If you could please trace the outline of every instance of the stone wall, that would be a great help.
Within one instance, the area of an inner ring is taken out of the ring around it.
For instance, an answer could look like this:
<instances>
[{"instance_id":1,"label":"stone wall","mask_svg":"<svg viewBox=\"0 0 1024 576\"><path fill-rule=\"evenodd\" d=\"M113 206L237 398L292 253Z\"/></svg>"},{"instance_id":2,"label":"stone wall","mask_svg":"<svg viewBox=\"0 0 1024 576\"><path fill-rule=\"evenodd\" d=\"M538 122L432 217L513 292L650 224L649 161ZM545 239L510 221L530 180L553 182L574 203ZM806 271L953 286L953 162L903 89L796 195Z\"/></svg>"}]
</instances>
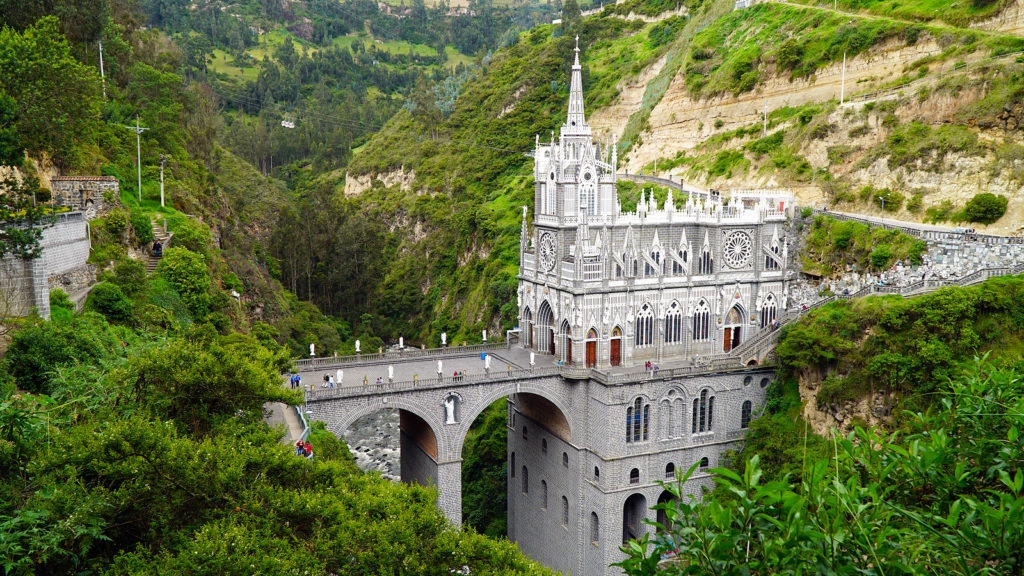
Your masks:
<instances>
[{"instance_id":1,"label":"stone wall","mask_svg":"<svg viewBox=\"0 0 1024 576\"><path fill-rule=\"evenodd\" d=\"M81 271L87 264L90 247L88 226L84 214L80 212L57 214L55 224L43 230L41 242L43 254L40 258L26 262L15 258L6 258L0 264L0 304L6 308L7 314L19 316L28 315L34 308L42 318L50 318L49 295L52 278L59 276L89 276L89 271Z\"/></svg>"},{"instance_id":2,"label":"stone wall","mask_svg":"<svg viewBox=\"0 0 1024 576\"><path fill-rule=\"evenodd\" d=\"M51 183L54 205L68 207L84 213L87 220L105 216L113 209L120 206L120 192L118 180L111 176L60 176L51 179Z\"/></svg>"}]
</instances>

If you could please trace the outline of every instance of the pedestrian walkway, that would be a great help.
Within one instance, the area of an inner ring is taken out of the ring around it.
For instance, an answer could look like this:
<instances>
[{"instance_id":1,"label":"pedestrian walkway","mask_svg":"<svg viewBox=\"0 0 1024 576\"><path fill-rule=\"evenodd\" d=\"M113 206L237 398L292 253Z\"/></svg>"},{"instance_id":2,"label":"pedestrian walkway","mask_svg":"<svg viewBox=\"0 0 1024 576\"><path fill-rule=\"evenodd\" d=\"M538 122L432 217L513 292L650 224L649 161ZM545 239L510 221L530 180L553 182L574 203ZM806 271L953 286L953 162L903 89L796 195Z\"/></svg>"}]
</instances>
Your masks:
<instances>
[{"instance_id":1,"label":"pedestrian walkway","mask_svg":"<svg viewBox=\"0 0 1024 576\"><path fill-rule=\"evenodd\" d=\"M291 446L302 437L304 430L302 423L296 412L295 407L279 402L272 402L264 405L265 416L264 421L270 428L277 428L284 426L286 434L281 440L281 443Z\"/></svg>"}]
</instances>

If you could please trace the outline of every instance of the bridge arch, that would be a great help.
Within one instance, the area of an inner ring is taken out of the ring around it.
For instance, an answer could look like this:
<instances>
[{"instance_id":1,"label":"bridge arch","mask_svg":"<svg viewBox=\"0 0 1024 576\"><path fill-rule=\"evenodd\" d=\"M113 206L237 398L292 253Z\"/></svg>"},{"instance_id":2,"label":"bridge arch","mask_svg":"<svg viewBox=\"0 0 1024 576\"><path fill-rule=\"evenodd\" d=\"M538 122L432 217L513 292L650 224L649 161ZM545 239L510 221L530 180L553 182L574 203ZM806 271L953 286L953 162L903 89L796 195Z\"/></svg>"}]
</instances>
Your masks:
<instances>
[{"instance_id":1,"label":"bridge arch","mask_svg":"<svg viewBox=\"0 0 1024 576\"><path fill-rule=\"evenodd\" d=\"M572 412L565 402L549 389L539 385L521 382L517 385L511 382L508 386L492 389L480 397L478 401L474 402L472 407L467 407L460 424L460 428L457 436L454 440L450 453L453 458L461 458L465 440L472 425L487 407L499 399L517 394L536 397L549 404L558 412L559 420L546 427L551 432L568 443L572 443L574 425L569 416ZM564 427L564 432L560 429Z\"/></svg>"},{"instance_id":2,"label":"bridge arch","mask_svg":"<svg viewBox=\"0 0 1024 576\"><path fill-rule=\"evenodd\" d=\"M350 407L345 410L344 416L336 420L328 420L327 429L339 438L343 438L347 429L360 419L381 410L389 409L400 409L412 414L425 423L436 440L437 452L436 456L438 461L446 461L450 459L452 454L447 442L444 442L443 425L441 418L443 407L439 404L436 410L428 410L429 406L424 406L398 396L389 399L385 402L375 397L370 403L357 407Z\"/></svg>"}]
</instances>

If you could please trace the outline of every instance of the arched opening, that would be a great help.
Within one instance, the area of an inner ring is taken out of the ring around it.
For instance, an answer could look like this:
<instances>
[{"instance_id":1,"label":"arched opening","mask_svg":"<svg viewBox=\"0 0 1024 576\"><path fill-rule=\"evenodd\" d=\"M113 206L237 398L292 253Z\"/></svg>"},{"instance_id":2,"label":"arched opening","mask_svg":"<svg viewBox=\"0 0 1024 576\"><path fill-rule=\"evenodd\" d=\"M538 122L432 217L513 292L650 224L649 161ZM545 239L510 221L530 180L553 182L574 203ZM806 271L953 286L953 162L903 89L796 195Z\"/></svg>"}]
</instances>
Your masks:
<instances>
[{"instance_id":1,"label":"arched opening","mask_svg":"<svg viewBox=\"0 0 1024 576\"><path fill-rule=\"evenodd\" d=\"M734 305L727 314L724 323L723 351L728 352L739 345L741 341L742 326L744 322L745 316L739 305Z\"/></svg>"},{"instance_id":2,"label":"arched opening","mask_svg":"<svg viewBox=\"0 0 1024 576\"><path fill-rule=\"evenodd\" d=\"M526 307L523 313L523 317L521 323L521 331L524 337L526 347L532 349L534 345L533 320L532 313L529 307Z\"/></svg>"},{"instance_id":3,"label":"arched opening","mask_svg":"<svg viewBox=\"0 0 1024 576\"><path fill-rule=\"evenodd\" d=\"M543 301L538 312L536 329L538 341L544 348L538 347L537 351L555 355L555 349L554 318L551 308L547 301Z\"/></svg>"},{"instance_id":4,"label":"arched opening","mask_svg":"<svg viewBox=\"0 0 1024 576\"><path fill-rule=\"evenodd\" d=\"M599 546L600 539L600 535L599 518L596 512L591 512L591 525L590 538L592 546Z\"/></svg>"},{"instance_id":5,"label":"arched opening","mask_svg":"<svg viewBox=\"0 0 1024 576\"><path fill-rule=\"evenodd\" d=\"M665 478L672 479L675 475L675 467L674 463L669 462L666 466L665 471Z\"/></svg>"},{"instance_id":6,"label":"arched opening","mask_svg":"<svg viewBox=\"0 0 1024 576\"><path fill-rule=\"evenodd\" d=\"M567 321L563 321L560 328L558 335L560 339L560 344L562 352L561 358L564 364L572 364L573 360L572 351L571 327Z\"/></svg>"},{"instance_id":7,"label":"arched opening","mask_svg":"<svg viewBox=\"0 0 1024 576\"><path fill-rule=\"evenodd\" d=\"M630 470L629 479L629 484L639 484L640 480L640 476L639 469L635 468Z\"/></svg>"},{"instance_id":8,"label":"arched opening","mask_svg":"<svg viewBox=\"0 0 1024 576\"><path fill-rule=\"evenodd\" d=\"M623 521L622 542L625 546L630 540L638 539L642 534L643 525L642 521L646 514L647 510L646 498L641 494L633 494L627 498L623 506Z\"/></svg>"},{"instance_id":9,"label":"arched opening","mask_svg":"<svg viewBox=\"0 0 1024 576\"><path fill-rule=\"evenodd\" d=\"M769 294L762 305L760 325L763 328L773 325L777 318L778 310L774 295Z\"/></svg>"},{"instance_id":10,"label":"arched opening","mask_svg":"<svg viewBox=\"0 0 1024 576\"><path fill-rule=\"evenodd\" d=\"M659 533L671 532L672 527L666 508L674 506L677 501L675 496L666 489L659 496L657 503L658 507L657 510L656 521L659 526L657 529Z\"/></svg>"},{"instance_id":11,"label":"arched opening","mask_svg":"<svg viewBox=\"0 0 1024 576\"><path fill-rule=\"evenodd\" d=\"M437 486L437 466L438 446L435 434L430 425L423 419L417 415L407 410L399 410L400 432L400 460L401 480L406 483L413 483L425 486L432 485Z\"/></svg>"},{"instance_id":12,"label":"arched opening","mask_svg":"<svg viewBox=\"0 0 1024 576\"><path fill-rule=\"evenodd\" d=\"M664 340L666 344L677 344L682 342L682 329L683 325L682 318L682 310L677 302L672 302L666 314L664 324Z\"/></svg>"},{"instance_id":13,"label":"arched opening","mask_svg":"<svg viewBox=\"0 0 1024 576\"><path fill-rule=\"evenodd\" d=\"M621 363L621 351L622 331L620 327L617 326L613 328L611 333L610 348L610 362L611 366L619 366Z\"/></svg>"},{"instance_id":14,"label":"arched opening","mask_svg":"<svg viewBox=\"0 0 1024 576\"><path fill-rule=\"evenodd\" d=\"M597 341L598 335L595 329L591 328L587 333L586 348L586 368L595 367L597 362Z\"/></svg>"},{"instance_id":15,"label":"arched opening","mask_svg":"<svg viewBox=\"0 0 1024 576\"><path fill-rule=\"evenodd\" d=\"M550 515L539 515L549 528L558 527L559 484L554 482L553 471L558 470L559 456L568 464L568 451L572 450L570 427L566 414L551 401L537 394L522 392L497 399L478 414L466 408L465 417L473 420L456 457L462 457L461 483L463 524L493 538L507 537L532 547L541 536L524 516L515 516L519 511L555 508ZM554 453L554 462L547 459Z\"/></svg>"}]
</instances>

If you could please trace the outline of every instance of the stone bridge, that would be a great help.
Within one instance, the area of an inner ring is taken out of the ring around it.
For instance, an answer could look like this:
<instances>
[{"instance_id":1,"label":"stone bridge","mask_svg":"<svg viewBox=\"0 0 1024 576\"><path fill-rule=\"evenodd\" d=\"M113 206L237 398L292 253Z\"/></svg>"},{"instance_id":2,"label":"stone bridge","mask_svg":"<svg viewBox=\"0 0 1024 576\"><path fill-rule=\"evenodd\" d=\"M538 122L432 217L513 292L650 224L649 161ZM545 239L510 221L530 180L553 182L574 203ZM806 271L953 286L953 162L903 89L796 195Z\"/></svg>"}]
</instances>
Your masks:
<instances>
[{"instance_id":1,"label":"stone bridge","mask_svg":"<svg viewBox=\"0 0 1024 576\"><path fill-rule=\"evenodd\" d=\"M323 421L331 432L340 437L358 420L379 410L399 409L401 473L403 481L438 487L438 506L455 526L461 525L461 484L464 441L474 421L492 402L509 397L510 408L528 417L572 447L585 451L593 439L586 437L582 419L592 395L587 384L610 390L616 400L630 385L735 374L748 370L746 363L760 364L763 348L747 346L742 352L699 358L684 365L667 365L654 372L635 367L603 371L574 365L559 365L552 356L534 354L516 345L491 345L459 348L393 351L379 354L301 360L296 363L305 389L305 408L311 420ZM323 388L323 376L334 376L335 388Z\"/></svg>"}]
</instances>

